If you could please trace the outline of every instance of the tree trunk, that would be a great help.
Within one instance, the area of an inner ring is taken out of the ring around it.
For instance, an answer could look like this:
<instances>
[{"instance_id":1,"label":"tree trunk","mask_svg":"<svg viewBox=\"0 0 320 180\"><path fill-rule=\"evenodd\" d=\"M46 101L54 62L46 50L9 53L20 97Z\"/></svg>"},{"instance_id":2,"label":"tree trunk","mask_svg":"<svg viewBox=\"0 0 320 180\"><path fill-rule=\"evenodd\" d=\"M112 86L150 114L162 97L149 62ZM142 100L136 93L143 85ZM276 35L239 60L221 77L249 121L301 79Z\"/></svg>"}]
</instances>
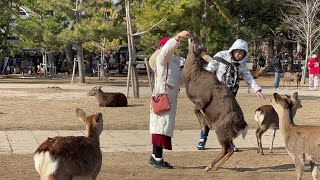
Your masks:
<instances>
[{"instance_id":1,"label":"tree trunk","mask_svg":"<svg viewBox=\"0 0 320 180\"><path fill-rule=\"evenodd\" d=\"M125 5L126 14L127 26L127 35L128 43L129 61L128 69L127 84L127 98L129 95L129 87L130 75L134 74L137 76L135 77L130 76L132 77L130 78L135 78L131 81L134 82L133 85L134 98L139 98L139 85L138 81L137 72L136 68L132 68L133 66L132 67L132 62L135 63L135 50L133 42L131 25L130 10L130 1L128 0L126 0ZM130 69L133 69L134 72L132 74L131 71L133 70Z\"/></svg>"},{"instance_id":2,"label":"tree trunk","mask_svg":"<svg viewBox=\"0 0 320 180\"><path fill-rule=\"evenodd\" d=\"M306 45L307 45L306 49L306 53L304 66L302 74L301 83L305 84L305 80L307 75L308 59L309 53L309 40L308 39Z\"/></svg>"},{"instance_id":3,"label":"tree trunk","mask_svg":"<svg viewBox=\"0 0 320 180\"><path fill-rule=\"evenodd\" d=\"M82 44L81 42L77 44L77 57L78 63L79 79L79 83L85 83L85 77L84 66L83 53L83 49Z\"/></svg>"},{"instance_id":4,"label":"tree trunk","mask_svg":"<svg viewBox=\"0 0 320 180\"><path fill-rule=\"evenodd\" d=\"M100 69L99 67L100 71L99 80L107 80L107 75L106 77L107 73L106 75L105 70L104 68L106 63L105 62L105 52L106 40L107 39L103 38L102 47L101 54L101 58Z\"/></svg>"},{"instance_id":5,"label":"tree trunk","mask_svg":"<svg viewBox=\"0 0 320 180\"><path fill-rule=\"evenodd\" d=\"M47 55L46 50L43 54L43 64L44 64L43 68L44 72L44 76L47 77L48 76L47 67L48 66L47 61Z\"/></svg>"},{"instance_id":6,"label":"tree trunk","mask_svg":"<svg viewBox=\"0 0 320 180\"><path fill-rule=\"evenodd\" d=\"M55 71L56 73L55 68L56 68L55 65L55 61L53 52L49 52L51 53L47 53L47 64L49 67L50 76L53 77L55 76Z\"/></svg>"},{"instance_id":7,"label":"tree trunk","mask_svg":"<svg viewBox=\"0 0 320 180\"><path fill-rule=\"evenodd\" d=\"M69 68L71 68L74 60L72 48L72 44L68 44L66 48L64 50L66 54L67 66Z\"/></svg>"}]
</instances>

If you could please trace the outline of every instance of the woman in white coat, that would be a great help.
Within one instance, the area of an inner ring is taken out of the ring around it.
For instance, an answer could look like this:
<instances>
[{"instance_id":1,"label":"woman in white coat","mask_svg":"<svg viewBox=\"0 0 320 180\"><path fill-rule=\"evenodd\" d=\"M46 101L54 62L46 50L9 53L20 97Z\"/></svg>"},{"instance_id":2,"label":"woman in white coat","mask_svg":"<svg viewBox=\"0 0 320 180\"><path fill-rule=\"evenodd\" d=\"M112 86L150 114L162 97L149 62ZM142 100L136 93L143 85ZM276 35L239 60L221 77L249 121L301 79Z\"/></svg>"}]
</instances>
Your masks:
<instances>
[{"instance_id":1,"label":"woman in white coat","mask_svg":"<svg viewBox=\"0 0 320 180\"><path fill-rule=\"evenodd\" d=\"M160 51L153 62L150 62L153 69L155 70L155 79L154 84L153 95L161 93L167 93L169 98L170 104L170 110L166 112L159 115L155 114L151 106L150 107L150 132L152 135L153 152L149 160L149 164L156 168L172 169L173 167L168 163L163 160L163 149L172 150L172 146L171 139L173 137L173 133L175 125L175 120L180 81L181 81L180 58L174 54L180 43L180 38L190 35L188 31L183 31L178 33L175 37L171 38L164 38L159 41L158 48Z\"/></svg>"}]
</instances>

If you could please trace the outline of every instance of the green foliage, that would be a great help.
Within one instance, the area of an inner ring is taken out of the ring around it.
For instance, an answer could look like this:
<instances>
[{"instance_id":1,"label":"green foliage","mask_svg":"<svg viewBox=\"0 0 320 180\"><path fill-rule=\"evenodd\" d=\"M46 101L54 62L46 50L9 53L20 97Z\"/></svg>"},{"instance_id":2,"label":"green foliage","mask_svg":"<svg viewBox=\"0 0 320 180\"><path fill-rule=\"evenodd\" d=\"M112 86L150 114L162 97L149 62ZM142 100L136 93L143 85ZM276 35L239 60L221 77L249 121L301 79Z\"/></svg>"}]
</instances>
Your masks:
<instances>
[{"instance_id":1,"label":"green foliage","mask_svg":"<svg viewBox=\"0 0 320 180\"><path fill-rule=\"evenodd\" d=\"M244 27L247 32L243 31L241 35L245 38L248 39L254 35L254 37L262 40L270 38L270 36L273 36L271 30L275 30L281 23L281 12L282 4L280 0L243 0L239 1L230 1L227 7L230 7L230 11L232 15L236 20L239 24L237 25L240 27Z\"/></svg>"},{"instance_id":2,"label":"green foliage","mask_svg":"<svg viewBox=\"0 0 320 180\"><path fill-rule=\"evenodd\" d=\"M205 37L209 53L214 54L218 51L225 49L239 36L249 41L260 41L271 40L275 38L271 31L276 29L281 25L280 16L281 16L282 0L214 0L216 1L207 0L207 4L202 1L178 0L139 0L135 1L130 1L131 16L133 33L145 31L157 23L162 20L162 22L142 35L134 36L134 45L150 54L156 49L159 39L166 37L173 37L178 31L187 30L199 37ZM50 51L62 49L66 45L72 43L83 43L85 48L89 51L98 53L101 49L101 43L103 38L107 39L107 49L113 51L117 49L117 43L122 41L127 42L125 11L124 4L125 0L120 0L118 4L113 4L109 1L101 0L87 0L77 6L78 11L76 13L76 1L64 0L24 0L18 1L16 0L12 2L20 3L30 10L31 17L25 20L21 19L10 19L12 13L18 10L9 8L9 1L0 1L0 8L4 10L0 16L0 27L7 25L14 21L16 25L13 32L22 40L21 46L36 47L40 47ZM4 36L0 34L0 38ZM186 44L181 45L186 47Z\"/></svg>"},{"instance_id":3,"label":"green foliage","mask_svg":"<svg viewBox=\"0 0 320 180\"><path fill-rule=\"evenodd\" d=\"M203 20L204 12L204 6L203 1L192 1L184 0L174 1L166 0L168 1L155 2L151 0L143 1L138 8L134 8L134 28L139 29L150 27L161 19L165 20L149 32L141 36L138 40L141 49L145 49L147 53L151 54L155 49L159 40L164 37L173 37L178 31L187 30L200 37L205 37L207 41L208 52L214 53L225 48L226 44L232 39L230 31L231 27L228 25L223 17L219 16L219 12L214 6L208 6L207 11L206 18Z\"/></svg>"},{"instance_id":4,"label":"green foliage","mask_svg":"<svg viewBox=\"0 0 320 180\"><path fill-rule=\"evenodd\" d=\"M9 53L8 51L10 50L11 46L11 44L8 44L7 41L8 37L13 37L12 30L11 30L13 25L14 25L15 18L19 15L19 7L20 1L16 0L1 0L0 3L0 7L1 11L0 16L0 51L5 50L5 53Z\"/></svg>"},{"instance_id":5,"label":"green foliage","mask_svg":"<svg viewBox=\"0 0 320 180\"><path fill-rule=\"evenodd\" d=\"M125 32L123 27L121 28L121 23L117 23L121 19L114 18L115 14L114 7L109 1L99 0L91 0L81 3L76 6L75 1L65 0L22 0L23 4L27 6L31 12L31 17L27 19L19 19L16 21L17 25L15 28L15 33L22 41L21 46L38 47L51 51L52 50L60 50L70 43L87 43L84 47L91 51L100 51L99 45L104 37L111 40L116 39L121 36L120 33Z\"/></svg>"}]
</instances>

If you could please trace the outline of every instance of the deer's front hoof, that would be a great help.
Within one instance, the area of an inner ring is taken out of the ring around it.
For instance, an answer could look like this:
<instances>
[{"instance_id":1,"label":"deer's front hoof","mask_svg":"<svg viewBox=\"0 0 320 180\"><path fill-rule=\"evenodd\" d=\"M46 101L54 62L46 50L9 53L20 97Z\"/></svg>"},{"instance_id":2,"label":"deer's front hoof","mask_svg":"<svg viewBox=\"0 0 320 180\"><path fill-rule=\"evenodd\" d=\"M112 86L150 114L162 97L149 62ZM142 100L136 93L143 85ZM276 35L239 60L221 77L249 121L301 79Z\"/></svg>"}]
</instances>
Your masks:
<instances>
[{"instance_id":1,"label":"deer's front hoof","mask_svg":"<svg viewBox=\"0 0 320 180\"><path fill-rule=\"evenodd\" d=\"M205 172L207 172L213 168L209 165L205 168Z\"/></svg>"}]
</instances>

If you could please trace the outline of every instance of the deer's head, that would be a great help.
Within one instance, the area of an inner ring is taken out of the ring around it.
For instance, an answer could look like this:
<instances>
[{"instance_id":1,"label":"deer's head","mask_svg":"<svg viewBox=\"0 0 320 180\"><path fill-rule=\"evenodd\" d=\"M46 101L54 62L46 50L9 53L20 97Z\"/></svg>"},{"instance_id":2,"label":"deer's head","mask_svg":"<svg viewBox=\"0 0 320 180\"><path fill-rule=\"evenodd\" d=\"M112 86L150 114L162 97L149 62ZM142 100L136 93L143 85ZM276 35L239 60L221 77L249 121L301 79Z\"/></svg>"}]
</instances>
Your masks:
<instances>
[{"instance_id":1,"label":"deer's head","mask_svg":"<svg viewBox=\"0 0 320 180\"><path fill-rule=\"evenodd\" d=\"M206 54L207 49L206 49L205 45L202 41L195 37L195 35L190 35L188 39L188 45L189 53L193 53L196 57L201 57Z\"/></svg>"},{"instance_id":2,"label":"deer's head","mask_svg":"<svg viewBox=\"0 0 320 180\"><path fill-rule=\"evenodd\" d=\"M86 113L81 109L77 108L76 110L76 114L79 120L83 122L86 126L87 133L86 136L89 137L89 136L94 134L97 136L96 139L100 135L103 129L103 118L101 113L94 114L90 115L86 115Z\"/></svg>"},{"instance_id":3,"label":"deer's head","mask_svg":"<svg viewBox=\"0 0 320 180\"><path fill-rule=\"evenodd\" d=\"M290 109L290 110L294 109L296 110L300 108L302 108L301 102L299 98L298 97L298 93L296 92L291 96L287 96L286 98L282 98L278 93L274 93L274 99L271 99L271 103L273 107L278 114L284 110Z\"/></svg>"},{"instance_id":4,"label":"deer's head","mask_svg":"<svg viewBox=\"0 0 320 180\"><path fill-rule=\"evenodd\" d=\"M94 87L89 91L87 95L90 96L95 96L98 90L101 90L102 86L97 86L99 87L96 86Z\"/></svg>"}]
</instances>

